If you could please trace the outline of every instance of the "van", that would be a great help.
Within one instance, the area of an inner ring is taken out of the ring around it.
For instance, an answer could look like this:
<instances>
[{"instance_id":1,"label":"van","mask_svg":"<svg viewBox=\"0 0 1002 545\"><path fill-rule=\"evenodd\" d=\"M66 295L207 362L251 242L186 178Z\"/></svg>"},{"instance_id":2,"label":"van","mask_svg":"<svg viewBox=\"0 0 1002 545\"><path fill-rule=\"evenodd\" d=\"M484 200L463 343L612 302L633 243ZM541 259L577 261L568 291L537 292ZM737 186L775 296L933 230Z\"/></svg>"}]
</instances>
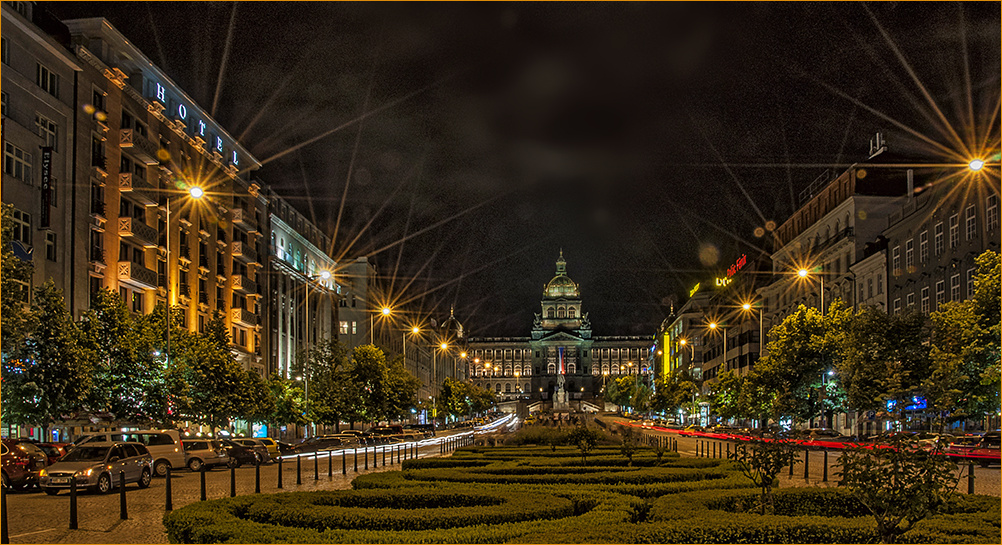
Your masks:
<instances>
[{"instance_id":1,"label":"van","mask_svg":"<svg viewBox=\"0 0 1002 545\"><path fill-rule=\"evenodd\" d=\"M178 430L138 430L125 432L105 432L93 433L81 438L74 442L74 447L88 443L95 442L107 443L112 442L135 442L143 444L153 458L153 471L155 476L165 476L168 469L177 469L185 467L186 462L183 445Z\"/></svg>"}]
</instances>

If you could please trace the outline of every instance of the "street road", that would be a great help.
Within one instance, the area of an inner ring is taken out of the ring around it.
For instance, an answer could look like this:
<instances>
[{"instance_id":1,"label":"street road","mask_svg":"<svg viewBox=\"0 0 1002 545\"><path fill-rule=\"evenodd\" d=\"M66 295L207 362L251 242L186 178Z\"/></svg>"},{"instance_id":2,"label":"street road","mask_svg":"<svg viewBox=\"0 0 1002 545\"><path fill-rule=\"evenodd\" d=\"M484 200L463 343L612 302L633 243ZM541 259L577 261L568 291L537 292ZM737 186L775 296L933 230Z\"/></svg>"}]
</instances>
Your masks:
<instances>
[{"instance_id":1,"label":"street road","mask_svg":"<svg viewBox=\"0 0 1002 545\"><path fill-rule=\"evenodd\" d=\"M165 478L156 478L148 489L139 489L134 483L126 486L128 520L120 520L120 495L117 489L106 495L91 493L78 493L78 530L69 530L69 492L62 492L57 496L49 496L36 488L23 492L6 494L8 513L8 534L12 543L169 543L161 520L165 512L166 496ZM314 478L314 455L304 455L301 460L300 482L297 486L296 459L287 459L282 463L283 489L278 489L278 463L267 464L260 467L261 493L298 491L349 489L351 481L356 475L401 468L394 454L392 466L390 456L391 446L386 446L386 465L383 461L384 447L369 447L368 452L368 471L365 467L363 449L358 449L358 469L356 473L354 451L336 451L331 456L329 465L327 453L321 453L317 460L317 479ZM172 500L174 509L200 500L200 475L184 469L175 471L171 478ZM206 472L206 499L230 497L230 469L218 468ZM255 467L244 466L234 470L236 495L255 493ZM451 435L436 437L417 442L418 458L440 456L440 443ZM342 452L345 456L346 475L342 473Z\"/></svg>"}]
</instances>

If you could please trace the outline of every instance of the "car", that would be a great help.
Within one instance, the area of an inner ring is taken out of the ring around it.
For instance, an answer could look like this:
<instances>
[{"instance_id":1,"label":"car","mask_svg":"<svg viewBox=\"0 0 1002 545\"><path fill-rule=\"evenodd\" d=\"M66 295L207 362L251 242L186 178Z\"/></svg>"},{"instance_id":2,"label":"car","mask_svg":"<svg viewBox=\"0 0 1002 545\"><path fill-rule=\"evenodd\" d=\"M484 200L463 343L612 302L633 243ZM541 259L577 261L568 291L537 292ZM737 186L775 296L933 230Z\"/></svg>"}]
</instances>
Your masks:
<instances>
[{"instance_id":1,"label":"car","mask_svg":"<svg viewBox=\"0 0 1002 545\"><path fill-rule=\"evenodd\" d=\"M227 466L237 468L244 464L255 465L259 459L253 448L242 445L231 439L219 439L229 458Z\"/></svg>"},{"instance_id":2,"label":"car","mask_svg":"<svg viewBox=\"0 0 1002 545\"><path fill-rule=\"evenodd\" d=\"M358 430L350 429L348 430L343 430L337 435L342 435L346 434L353 435L357 437L361 446L371 446L372 444L367 436L362 432Z\"/></svg>"},{"instance_id":3,"label":"car","mask_svg":"<svg viewBox=\"0 0 1002 545\"><path fill-rule=\"evenodd\" d=\"M102 432L90 434L77 439L72 445L77 446L93 442L137 442L145 445L154 459L154 475L162 477L166 475L168 469L176 469L185 467L186 461L185 449L180 434L177 430L163 429L161 430L139 430L123 432Z\"/></svg>"},{"instance_id":4,"label":"car","mask_svg":"<svg viewBox=\"0 0 1002 545\"><path fill-rule=\"evenodd\" d=\"M218 440L195 438L184 438L183 443L186 458L185 464L191 471L195 472L200 471L204 467L209 470L216 466L227 466L229 463L229 455L224 445Z\"/></svg>"},{"instance_id":5,"label":"car","mask_svg":"<svg viewBox=\"0 0 1002 545\"><path fill-rule=\"evenodd\" d=\"M530 415L532 416L527 417L524 422L527 425L532 425L537 423L537 417L534 415Z\"/></svg>"},{"instance_id":6,"label":"car","mask_svg":"<svg viewBox=\"0 0 1002 545\"><path fill-rule=\"evenodd\" d=\"M702 426L696 424L692 424L686 427L685 427L683 431L692 432L703 432L707 430Z\"/></svg>"},{"instance_id":7,"label":"car","mask_svg":"<svg viewBox=\"0 0 1002 545\"><path fill-rule=\"evenodd\" d=\"M271 460L271 455L265 443L259 439L255 438L237 438L232 440L243 447L251 449L255 454L257 463L264 463Z\"/></svg>"},{"instance_id":8,"label":"car","mask_svg":"<svg viewBox=\"0 0 1002 545\"><path fill-rule=\"evenodd\" d=\"M322 449L330 449L333 447L340 447L345 443L339 435L322 435L308 438L302 442L294 446L292 454L296 455L301 454L316 452Z\"/></svg>"},{"instance_id":9,"label":"car","mask_svg":"<svg viewBox=\"0 0 1002 545\"><path fill-rule=\"evenodd\" d=\"M2 484L5 489L20 491L37 484L40 472L47 466L46 453L30 441L5 438L2 441Z\"/></svg>"},{"instance_id":10,"label":"car","mask_svg":"<svg viewBox=\"0 0 1002 545\"><path fill-rule=\"evenodd\" d=\"M279 449L279 456L284 456L294 454L294 449L295 447L291 444L286 442L280 441L275 441Z\"/></svg>"},{"instance_id":11,"label":"car","mask_svg":"<svg viewBox=\"0 0 1002 545\"><path fill-rule=\"evenodd\" d=\"M103 494L120 485L120 475L124 471L125 483L135 482L141 488L149 487L152 479L153 471L153 458L145 445L135 442L88 442L70 451L56 463L42 471L39 478L39 486L46 494L55 495L62 490L70 490L71 479L75 478L77 487L91 490Z\"/></svg>"},{"instance_id":12,"label":"car","mask_svg":"<svg viewBox=\"0 0 1002 545\"><path fill-rule=\"evenodd\" d=\"M366 432L368 434L382 440L386 443L390 443L419 440L424 437L424 433L414 430L409 430L400 425L386 425L382 426L377 426L369 428Z\"/></svg>"},{"instance_id":13,"label":"car","mask_svg":"<svg viewBox=\"0 0 1002 545\"><path fill-rule=\"evenodd\" d=\"M43 451L44 451L47 457L47 464L50 465L56 462L59 458L67 453L68 449L73 444L69 443L36 443L35 445Z\"/></svg>"},{"instance_id":14,"label":"car","mask_svg":"<svg viewBox=\"0 0 1002 545\"><path fill-rule=\"evenodd\" d=\"M404 431L419 435L423 438L433 438L435 435L435 428L433 424L407 424L403 426Z\"/></svg>"},{"instance_id":15,"label":"car","mask_svg":"<svg viewBox=\"0 0 1002 545\"><path fill-rule=\"evenodd\" d=\"M954 437L949 444L948 450L956 452L964 452L974 448L982 441L982 435L965 435L958 437Z\"/></svg>"},{"instance_id":16,"label":"car","mask_svg":"<svg viewBox=\"0 0 1002 545\"><path fill-rule=\"evenodd\" d=\"M272 460L276 459L281 455L281 450L278 441L270 437L255 438L261 442L267 449L269 456Z\"/></svg>"}]
</instances>

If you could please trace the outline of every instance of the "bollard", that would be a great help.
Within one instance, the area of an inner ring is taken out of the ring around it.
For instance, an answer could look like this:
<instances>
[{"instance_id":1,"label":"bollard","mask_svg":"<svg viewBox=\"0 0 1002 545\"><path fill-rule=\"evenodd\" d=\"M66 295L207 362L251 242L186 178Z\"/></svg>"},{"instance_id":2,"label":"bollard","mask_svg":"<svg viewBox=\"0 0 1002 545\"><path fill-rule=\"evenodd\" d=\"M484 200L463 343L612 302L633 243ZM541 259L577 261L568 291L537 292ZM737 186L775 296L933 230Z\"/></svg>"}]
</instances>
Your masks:
<instances>
[{"instance_id":1,"label":"bollard","mask_svg":"<svg viewBox=\"0 0 1002 545\"><path fill-rule=\"evenodd\" d=\"M828 451L826 447L823 456L823 475L822 482L828 482Z\"/></svg>"},{"instance_id":2,"label":"bollard","mask_svg":"<svg viewBox=\"0 0 1002 545\"><path fill-rule=\"evenodd\" d=\"M789 470L789 477L792 478L794 474L795 456L791 456Z\"/></svg>"},{"instance_id":3,"label":"bollard","mask_svg":"<svg viewBox=\"0 0 1002 545\"><path fill-rule=\"evenodd\" d=\"M727 459L729 459L731 458L731 454L730 445L731 444L727 443Z\"/></svg>"},{"instance_id":4,"label":"bollard","mask_svg":"<svg viewBox=\"0 0 1002 545\"><path fill-rule=\"evenodd\" d=\"M319 454L317 451L315 454L314 452L314 480L319 480L318 460Z\"/></svg>"},{"instance_id":5,"label":"bollard","mask_svg":"<svg viewBox=\"0 0 1002 545\"><path fill-rule=\"evenodd\" d=\"M260 480L260 466L261 464L259 460L255 465L255 493L261 493Z\"/></svg>"},{"instance_id":6,"label":"bollard","mask_svg":"<svg viewBox=\"0 0 1002 545\"><path fill-rule=\"evenodd\" d=\"M329 479L331 479L333 475L333 470L332 459L333 453L332 451L328 451L328 475Z\"/></svg>"},{"instance_id":7,"label":"bollard","mask_svg":"<svg viewBox=\"0 0 1002 545\"><path fill-rule=\"evenodd\" d=\"M128 519L127 503L126 496L126 491L125 487L126 483L125 478L125 471L121 470L119 474L120 502L120 519L124 520Z\"/></svg>"},{"instance_id":8,"label":"bollard","mask_svg":"<svg viewBox=\"0 0 1002 545\"><path fill-rule=\"evenodd\" d=\"M166 497L165 502L165 511L172 511L172 492L171 471L171 467L169 463L166 468L165 479L165 493Z\"/></svg>"},{"instance_id":9,"label":"bollard","mask_svg":"<svg viewBox=\"0 0 1002 545\"><path fill-rule=\"evenodd\" d=\"M283 457L280 455L278 459L278 477L277 488L282 490L283 486Z\"/></svg>"},{"instance_id":10,"label":"bollard","mask_svg":"<svg viewBox=\"0 0 1002 545\"><path fill-rule=\"evenodd\" d=\"M386 448L384 445L382 448L382 464L385 468L386 464Z\"/></svg>"},{"instance_id":11,"label":"bollard","mask_svg":"<svg viewBox=\"0 0 1002 545\"><path fill-rule=\"evenodd\" d=\"M78 529L77 496L76 478L74 476L70 478L70 512L69 529ZM4 531L6 532L7 525L5 519L4 524ZM4 502L6 502L6 491L4 494ZM6 509L4 509L4 513L6 514Z\"/></svg>"},{"instance_id":12,"label":"bollard","mask_svg":"<svg viewBox=\"0 0 1002 545\"><path fill-rule=\"evenodd\" d=\"M368 448L366 445L364 453L364 469L367 470L369 469L368 456Z\"/></svg>"},{"instance_id":13,"label":"bollard","mask_svg":"<svg viewBox=\"0 0 1002 545\"><path fill-rule=\"evenodd\" d=\"M805 449L804 454L804 480L807 481L809 480L809 449Z\"/></svg>"},{"instance_id":14,"label":"bollard","mask_svg":"<svg viewBox=\"0 0 1002 545\"><path fill-rule=\"evenodd\" d=\"M200 468L200 501L204 501L207 499L206 492L206 483L205 476L206 466L204 462Z\"/></svg>"},{"instance_id":15,"label":"bollard","mask_svg":"<svg viewBox=\"0 0 1002 545\"><path fill-rule=\"evenodd\" d=\"M297 477L296 482L297 486L302 484L301 477L301 455L297 454L296 461L296 473Z\"/></svg>"},{"instance_id":16,"label":"bollard","mask_svg":"<svg viewBox=\"0 0 1002 545\"><path fill-rule=\"evenodd\" d=\"M10 542L9 538L7 504L7 491L5 487L0 490L0 543L5 544L9 544ZM72 518L73 515L71 507L71 524L70 528L74 529Z\"/></svg>"},{"instance_id":17,"label":"bollard","mask_svg":"<svg viewBox=\"0 0 1002 545\"><path fill-rule=\"evenodd\" d=\"M346 464L346 454L347 456L346 450L342 450L342 475L346 475L347 471Z\"/></svg>"},{"instance_id":18,"label":"bollard","mask_svg":"<svg viewBox=\"0 0 1002 545\"><path fill-rule=\"evenodd\" d=\"M411 458L416 458L417 456L417 446L415 442L413 445L412 443L412 453Z\"/></svg>"},{"instance_id":19,"label":"bollard","mask_svg":"<svg viewBox=\"0 0 1002 545\"><path fill-rule=\"evenodd\" d=\"M968 476L968 494L975 494L975 475L974 473L975 469L974 460L969 461Z\"/></svg>"},{"instance_id":20,"label":"bollard","mask_svg":"<svg viewBox=\"0 0 1002 545\"><path fill-rule=\"evenodd\" d=\"M358 465L357 446L354 450L354 470L357 474L358 470Z\"/></svg>"},{"instance_id":21,"label":"bollard","mask_svg":"<svg viewBox=\"0 0 1002 545\"><path fill-rule=\"evenodd\" d=\"M236 487L235 470L235 466L230 465L230 497L236 497Z\"/></svg>"}]
</instances>

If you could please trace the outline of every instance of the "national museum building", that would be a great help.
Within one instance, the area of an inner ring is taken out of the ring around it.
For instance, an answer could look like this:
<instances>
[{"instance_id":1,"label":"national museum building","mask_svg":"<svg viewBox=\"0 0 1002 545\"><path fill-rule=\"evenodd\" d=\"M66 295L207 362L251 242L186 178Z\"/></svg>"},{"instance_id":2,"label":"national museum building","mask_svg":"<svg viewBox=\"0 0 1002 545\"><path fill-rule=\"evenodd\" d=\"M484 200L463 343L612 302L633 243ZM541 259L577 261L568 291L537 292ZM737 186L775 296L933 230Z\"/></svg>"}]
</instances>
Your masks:
<instances>
[{"instance_id":1,"label":"national museum building","mask_svg":"<svg viewBox=\"0 0 1002 545\"><path fill-rule=\"evenodd\" d=\"M605 381L627 374L650 375L649 353L652 340L643 336L594 336L588 314L583 310L580 286L566 275L566 263L561 252L556 264L556 275L545 285L540 313L536 313L529 337L473 337L466 339L471 381L478 386L495 391L501 399L520 399L532 402L553 403L560 384L566 396L565 408L582 409L581 403L600 397Z\"/></svg>"}]
</instances>

